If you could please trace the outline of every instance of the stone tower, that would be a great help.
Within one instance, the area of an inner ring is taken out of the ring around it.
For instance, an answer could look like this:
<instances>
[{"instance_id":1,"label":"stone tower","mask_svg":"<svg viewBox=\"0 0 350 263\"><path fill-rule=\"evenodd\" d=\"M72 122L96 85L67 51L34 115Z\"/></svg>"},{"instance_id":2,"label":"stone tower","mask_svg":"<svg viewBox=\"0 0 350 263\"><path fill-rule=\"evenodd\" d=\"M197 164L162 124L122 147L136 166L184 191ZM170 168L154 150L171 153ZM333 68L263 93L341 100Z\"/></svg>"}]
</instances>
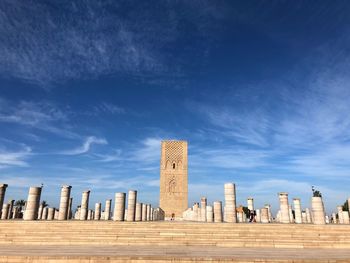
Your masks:
<instances>
[{"instance_id":1,"label":"stone tower","mask_svg":"<svg viewBox=\"0 0 350 263\"><path fill-rule=\"evenodd\" d=\"M178 218L182 217L182 213L188 208L188 167L187 169L188 161L188 146L186 141L174 141L162 141L161 146L160 180L160 208L164 210L165 216L169 218L173 215Z\"/></svg>"}]
</instances>

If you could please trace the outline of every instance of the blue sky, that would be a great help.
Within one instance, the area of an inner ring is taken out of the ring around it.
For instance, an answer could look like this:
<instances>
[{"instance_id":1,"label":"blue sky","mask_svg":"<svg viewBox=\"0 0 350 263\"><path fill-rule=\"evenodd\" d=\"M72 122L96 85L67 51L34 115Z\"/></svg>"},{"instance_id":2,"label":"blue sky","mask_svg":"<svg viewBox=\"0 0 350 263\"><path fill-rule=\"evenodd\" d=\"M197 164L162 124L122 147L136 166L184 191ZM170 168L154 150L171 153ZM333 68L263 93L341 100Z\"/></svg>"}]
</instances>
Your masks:
<instances>
[{"instance_id":1,"label":"blue sky","mask_svg":"<svg viewBox=\"0 0 350 263\"><path fill-rule=\"evenodd\" d=\"M60 184L71 184L75 205L79 204L82 190L91 189L91 204L113 197L115 192L138 189L140 200L158 206L160 143L161 139L180 139L189 141L189 202L198 201L201 196L207 196L210 202L223 199L223 183L232 181L237 184L238 202L244 204L247 197L254 196L257 207L270 203L277 208L277 192L288 191L291 197L302 197L302 207L308 207L313 184L323 193L328 212L349 198L350 168L350 31L350 3L346 1L95 1L4 1L0 2L0 181L9 185L6 199L26 198L28 186L44 184L43 199L53 206L58 206Z\"/></svg>"}]
</instances>

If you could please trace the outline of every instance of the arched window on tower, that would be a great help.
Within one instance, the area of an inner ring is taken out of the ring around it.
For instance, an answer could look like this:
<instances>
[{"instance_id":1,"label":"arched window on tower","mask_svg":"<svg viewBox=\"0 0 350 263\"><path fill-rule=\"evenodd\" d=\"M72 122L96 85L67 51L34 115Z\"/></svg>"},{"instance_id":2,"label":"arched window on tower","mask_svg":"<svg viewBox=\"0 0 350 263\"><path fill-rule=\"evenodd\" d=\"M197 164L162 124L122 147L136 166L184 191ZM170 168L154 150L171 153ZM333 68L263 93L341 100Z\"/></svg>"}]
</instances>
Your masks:
<instances>
[{"instance_id":1,"label":"arched window on tower","mask_svg":"<svg viewBox=\"0 0 350 263\"><path fill-rule=\"evenodd\" d=\"M176 167L176 164L174 162L173 164L173 169L177 168Z\"/></svg>"}]
</instances>

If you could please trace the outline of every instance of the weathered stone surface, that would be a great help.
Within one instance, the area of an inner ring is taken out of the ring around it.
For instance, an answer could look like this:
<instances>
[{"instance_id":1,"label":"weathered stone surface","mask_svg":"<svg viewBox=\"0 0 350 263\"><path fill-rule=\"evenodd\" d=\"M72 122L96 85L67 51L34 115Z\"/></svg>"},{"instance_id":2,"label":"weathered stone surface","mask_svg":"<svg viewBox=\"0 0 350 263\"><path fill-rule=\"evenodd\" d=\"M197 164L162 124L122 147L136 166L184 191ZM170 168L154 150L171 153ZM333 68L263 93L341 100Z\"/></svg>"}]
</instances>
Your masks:
<instances>
[{"instance_id":1,"label":"weathered stone surface","mask_svg":"<svg viewBox=\"0 0 350 263\"><path fill-rule=\"evenodd\" d=\"M137 191L133 190L129 190L128 195L128 206L127 221L135 221L135 215L136 205L137 195Z\"/></svg>"},{"instance_id":2,"label":"weathered stone surface","mask_svg":"<svg viewBox=\"0 0 350 263\"><path fill-rule=\"evenodd\" d=\"M80 213L80 220L87 220L88 215L88 211L89 201L90 190L89 190L82 192L82 197Z\"/></svg>"},{"instance_id":3,"label":"weathered stone surface","mask_svg":"<svg viewBox=\"0 0 350 263\"><path fill-rule=\"evenodd\" d=\"M126 194L124 193L116 193L115 196L115 198L113 218L114 221L124 221L125 209L125 200Z\"/></svg>"},{"instance_id":4,"label":"weathered stone surface","mask_svg":"<svg viewBox=\"0 0 350 263\"><path fill-rule=\"evenodd\" d=\"M302 212L300 198L294 198L293 200L295 215L295 223L299 224L303 223L302 220ZM306 217L306 214L305 215Z\"/></svg>"},{"instance_id":5,"label":"weathered stone surface","mask_svg":"<svg viewBox=\"0 0 350 263\"><path fill-rule=\"evenodd\" d=\"M280 211L280 222L283 223L289 223L291 222L290 217L289 207L288 200L288 193L284 192L280 192L282 193L279 193Z\"/></svg>"},{"instance_id":6,"label":"weathered stone surface","mask_svg":"<svg viewBox=\"0 0 350 263\"><path fill-rule=\"evenodd\" d=\"M61 189L61 195L60 200L59 211L58 220L67 220L68 218L69 205L70 195L71 190L72 186L67 185L63 185Z\"/></svg>"},{"instance_id":7,"label":"weathered stone surface","mask_svg":"<svg viewBox=\"0 0 350 263\"><path fill-rule=\"evenodd\" d=\"M225 218L226 222L236 223L237 222L236 205L236 189L235 184L231 183L226 183L224 186L225 206ZM215 204L214 206L214 220L215 218Z\"/></svg>"},{"instance_id":8,"label":"weathered stone surface","mask_svg":"<svg viewBox=\"0 0 350 263\"><path fill-rule=\"evenodd\" d=\"M36 220L38 217L38 212L40 200L41 193L42 187L30 187L28 196L27 200L26 209L24 213L23 219L26 220Z\"/></svg>"},{"instance_id":9,"label":"weathered stone surface","mask_svg":"<svg viewBox=\"0 0 350 263\"><path fill-rule=\"evenodd\" d=\"M314 224L321 225L325 224L325 218L324 205L321 197L312 197L311 201L312 209L312 219Z\"/></svg>"},{"instance_id":10,"label":"weathered stone surface","mask_svg":"<svg viewBox=\"0 0 350 263\"><path fill-rule=\"evenodd\" d=\"M188 208L188 170L187 166L188 160L187 141L162 141L161 146L161 157L160 180L160 207L165 213L165 218L178 217L182 217L182 213Z\"/></svg>"},{"instance_id":11,"label":"weathered stone surface","mask_svg":"<svg viewBox=\"0 0 350 263\"><path fill-rule=\"evenodd\" d=\"M2 210L5 198L6 188L7 190L8 185L6 184L0 184L0 217L1 219L2 213L1 209Z\"/></svg>"},{"instance_id":12,"label":"weathered stone surface","mask_svg":"<svg viewBox=\"0 0 350 263\"><path fill-rule=\"evenodd\" d=\"M220 201L216 201L213 203L214 217L214 222L219 223L219 222L223 222L222 213L222 202Z\"/></svg>"}]
</instances>

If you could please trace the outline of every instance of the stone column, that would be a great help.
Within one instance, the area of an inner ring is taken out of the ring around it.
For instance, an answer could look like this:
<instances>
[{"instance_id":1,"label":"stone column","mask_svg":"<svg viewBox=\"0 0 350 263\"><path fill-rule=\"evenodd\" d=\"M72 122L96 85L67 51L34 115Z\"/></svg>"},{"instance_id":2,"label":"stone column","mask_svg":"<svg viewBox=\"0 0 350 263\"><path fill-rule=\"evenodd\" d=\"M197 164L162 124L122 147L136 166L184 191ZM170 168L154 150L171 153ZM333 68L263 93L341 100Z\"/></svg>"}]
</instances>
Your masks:
<instances>
[{"instance_id":1,"label":"stone column","mask_svg":"<svg viewBox=\"0 0 350 263\"><path fill-rule=\"evenodd\" d=\"M237 214L237 219L238 223L243 223L244 220L243 217L244 212L238 211Z\"/></svg>"},{"instance_id":2,"label":"stone column","mask_svg":"<svg viewBox=\"0 0 350 263\"><path fill-rule=\"evenodd\" d=\"M287 206L289 207L289 213L290 223L294 223L294 219L292 207L291 205Z\"/></svg>"},{"instance_id":3,"label":"stone column","mask_svg":"<svg viewBox=\"0 0 350 263\"><path fill-rule=\"evenodd\" d=\"M254 211L254 199L250 197L251 198L247 198L247 206L250 211Z\"/></svg>"},{"instance_id":4,"label":"stone column","mask_svg":"<svg viewBox=\"0 0 350 263\"><path fill-rule=\"evenodd\" d=\"M128 208L127 221L135 221L135 213L136 205L137 195L137 191L133 190L129 190L128 195Z\"/></svg>"},{"instance_id":5,"label":"stone column","mask_svg":"<svg viewBox=\"0 0 350 263\"><path fill-rule=\"evenodd\" d=\"M289 223L291 222L289 212L288 195L289 194L285 192L281 192L282 193L279 193L280 211L280 222L283 223Z\"/></svg>"},{"instance_id":6,"label":"stone column","mask_svg":"<svg viewBox=\"0 0 350 263\"><path fill-rule=\"evenodd\" d=\"M221 201L217 201L213 203L214 217L214 222L221 222L223 221L222 216L222 203Z\"/></svg>"},{"instance_id":7,"label":"stone column","mask_svg":"<svg viewBox=\"0 0 350 263\"><path fill-rule=\"evenodd\" d=\"M44 208L43 204L40 204L39 206L38 215L37 219L40 220L42 219L43 209Z\"/></svg>"},{"instance_id":8,"label":"stone column","mask_svg":"<svg viewBox=\"0 0 350 263\"><path fill-rule=\"evenodd\" d=\"M214 221L214 217L213 208L212 206L207 206L206 209L206 222L208 222L212 223Z\"/></svg>"},{"instance_id":9,"label":"stone column","mask_svg":"<svg viewBox=\"0 0 350 263\"><path fill-rule=\"evenodd\" d=\"M339 224L343 224L344 223L343 214L343 210L342 206L337 206L338 217L339 223Z\"/></svg>"},{"instance_id":10,"label":"stone column","mask_svg":"<svg viewBox=\"0 0 350 263\"><path fill-rule=\"evenodd\" d=\"M350 224L349 213L348 211L342 211L343 223L344 224Z\"/></svg>"},{"instance_id":11,"label":"stone column","mask_svg":"<svg viewBox=\"0 0 350 263\"><path fill-rule=\"evenodd\" d=\"M124 193L116 193L115 196L114 210L113 219L115 221L124 221L125 205L125 200L126 194Z\"/></svg>"},{"instance_id":12,"label":"stone column","mask_svg":"<svg viewBox=\"0 0 350 263\"><path fill-rule=\"evenodd\" d=\"M302 211L302 223L305 223L303 224L307 223L307 216L305 211Z\"/></svg>"},{"instance_id":13,"label":"stone column","mask_svg":"<svg viewBox=\"0 0 350 263\"><path fill-rule=\"evenodd\" d=\"M70 197L68 207L68 219L72 219L72 207L73 199L74 198Z\"/></svg>"},{"instance_id":14,"label":"stone column","mask_svg":"<svg viewBox=\"0 0 350 263\"><path fill-rule=\"evenodd\" d=\"M58 220L66 220L68 219L68 215L69 203L71 189L72 187L68 185L63 185L61 188L61 195L60 200L59 211Z\"/></svg>"},{"instance_id":15,"label":"stone column","mask_svg":"<svg viewBox=\"0 0 350 263\"><path fill-rule=\"evenodd\" d=\"M208 221L206 219L206 211L207 201L206 197L202 197L201 200L200 214L201 214L200 220L203 222L204 222Z\"/></svg>"},{"instance_id":16,"label":"stone column","mask_svg":"<svg viewBox=\"0 0 350 263\"><path fill-rule=\"evenodd\" d=\"M0 209L4 208L3 207L3 205L4 203L6 190L8 186L7 184L0 184ZM2 217L2 211L0 211L0 217Z\"/></svg>"},{"instance_id":17,"label":"stone column","mask_svg":"<svg viewBox=\"0 0 350 263\"><path fill-rule=\"evenodd\" d=\"M104 219L105 220L110 220L111 218L111 207L112 199L107 199L105 204Z\"/></svg>"},{"instance_id":18,"label":"stone column","mask_svg":"<svg viewBox=\"0 0 350 263\"><path fill-rule=\"evenodd\" d=\"M295 223L300 224L302 223L302 214L300 198L294 198L293 200L295 216Z\"/></svg>"},{"instance_id":19,"label":"stone column","mask_svg":"<svg viewBox=\"0 0 350 263\"><path fill-rule=\"evenodd\" d=\"M313 223L318 225L322 225L325 224L325 216L324 207L322 199L322 197L312 197L311 203L312 207L312 211Z\"/></svg>"},{"instance_id":20,"label":"stone column","mask_svg":"<svg viewBox=\"0 0 350 263\"><path fill-rule=\"evenodd\" d=\"M59 210L57 209L55 209L54 214L54 219L57 220L58 220L59 214Z\"/></svg>"},{"instance_id":21,"label":"stone column","mask_svg":"<svg viewBox=\"0 0 350 263\"><path fill-rule=\"evenodd\" d=\"M261 223L269 223L269 213L268 208L265 207L260 209L261 219Z\"/></svg>"},{"instance_id":22,"label":"stone column","mask_svg":"<svg viewBox=\"0 0 350 263\"><path fill-rule=\"evenodd\" d=\"M136 203L135 219L135 221L141 221L142 219L142 203Z\"/></svg>"},{"instance_id":23,"label":"stone column","mask_svg":"<svg viewBox=\"0 0 350 263\"><path fill-rule=\"evenodd\" d=\"M42 187L30 187L28 197L23 219L26 220L36 220L38 216L38 212Z\"/></svg>"},{"instance_id":24,"label":"stone column","mask_svg":"<svg viewBox=\"0 0 350 263\"><path fill-rule=\"evenodd\" d=\"M154 212L154 208L151 207L150 212L150 221L153 221Z\"/></svg>"},{"instance_id":25,"label":"stone column","mask_svg":"<svg viewBox=\"0 0 350 263\"><path fill-rule=\"evenodd\" d=\"M152 208L151 204L148 204L147 207L147 221L151 221L151 208Z\"/></svg>"},{"instance_id":26,"label":"stone column","mask_svg":"<svg viewBox=\"0 0 350 263\"><path fill-rule=\"evenodd\" d=\"M235 184L231 183L227 183L224 185L225 205L225 214L226 222L236 223L237 222L236 205L236 193ZM215 218L215 205L214 207L214 220Z\"/></svg>"},{"instance_id":27,"label":"stone column","mask_svg":"<svg viewBox=\"0 0 350 263\"><path fill-rule=\"evenodd\" d=\"M10 205L5 203L4 205L3 203L1 217L2 220L6 220L8 218L9 208Z\"/></svg>"},{"instance_id":28,"label":"stone column","mask_svg":"<svg viewBox=\"0 0 350 263\"><path fill-rule=\"evenodd\" d=\"M142 204L142 218L141 216L142 221L146 221L147 215L147 205L143 203Z\"/></svg>"},{"instance_id":29,"label":"stone column","mask_svg":"<svg viewBox=\"0 0 350 263\"><path fill-rule=\"evenodd\" d=\"M272 222L272 219L271 206L270 204L265 204L265 206L264 207L268 209L268 218L269 222Z\"/></svg>"},{"instance_id":30,"label":"stone column","mask_svg":"<svg viewBox=\"0 0 350 263\"><path fill-rule=\"evenodd\" d=\"M256 209L256 222L259 223L261 222L261 213L260 209Z\"/></svg>"},{"instance_id":31,"label":"stone column","mask_svg":"<svg viewBox=\"0 0 350 263\"><path fill-rule=\"evenodd\" d=\"M11 219L12 217L14 205L15 200L10 200L9 203L9 209L7 219Z\"/></svg>"},{"instance_id":32,"label":"stone column","mask_svg":"<svg viewBox=\"0 0 350 263\"><path fill-rule=\"evenodd\" d=\"M92 211L90 208L88 211L88 215L87 220L92 220L93 219L92 215Z\"/></svg>"},{"instance_id":33,"label":"stone column","mask_svg":"<svg viewBox=\"0 0 350 263\"><path fill-rule=\"evenodd\" d=\"M337 222L336 215L337 214L333 212L331 217L333 225L334 224L338 223Z\"/></svg>"},{"instance_id":34,"label":"stone column","mask_svg":"<svg viewBox=\"0 0 350 263\"><path fill-rule=\"evenodd\" d=\"M307 223L312 223L312 217L310 211L309 207L308 209L307 207L305 211L306 213L307 219Z\"/></svg>"},{"instance_id":35,"label":"stone column","mask_svg":"<svg viewBox=\"0 0 350 263\"><path fill-rule=\"evenodd\" d=\"M80 212L80 220L87 220L88 215L88 211L89 201L90 190L87 190L82 193L81 209Z\"/></svg>"},{"instance_id":36,"label":"stone column","mask_svg":"<svg viewBox=\"0 0 350 263\"><path fill-rule=\"evenodd\" d=\"M54 220L55 208L50 207L49 209L48 207L48 213L47 220Z\"/></svg>"},{"instance_id":37,"label":"stone column","mask_svg":"<svg viewBox=\"0 0 350 263\"><path fill-rule=\"evenodd\" d=\"M47 220L48 214L48 207L43 207L43 211L41 219L43 220Z\"/></svg>"},{"instance_id":38,"label":"stone column","mask_svg":"<svg viewBox=\"0 0 350 263\"><path fill-rule=\"evenodd\" d=\"M94 220L100 220L101 216L101 203L96 203L95 205L95 209Z\"/></svg>"},{"instance_id":39,"label":"stone column","mask_svg":"<svg viewBox=\"0 0 350 263\"><path fill-rule=\"evenodd\" d=\"M193 215L191 219L193 221L198 221L199 215L199 203L194 203L193 208L192 206L193 211L192 215Z\"/></svg>"}]
</instances>

